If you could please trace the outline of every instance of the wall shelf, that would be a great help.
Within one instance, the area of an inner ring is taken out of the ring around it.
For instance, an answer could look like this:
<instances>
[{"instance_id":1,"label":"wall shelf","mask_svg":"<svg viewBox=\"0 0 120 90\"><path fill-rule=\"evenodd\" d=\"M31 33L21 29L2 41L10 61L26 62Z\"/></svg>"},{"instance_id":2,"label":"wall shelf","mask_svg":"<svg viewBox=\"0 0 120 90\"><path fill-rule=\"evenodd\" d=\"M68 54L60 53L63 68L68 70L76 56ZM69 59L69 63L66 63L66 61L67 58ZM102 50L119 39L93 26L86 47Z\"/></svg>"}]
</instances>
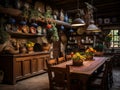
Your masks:
<instances>
[{"instance_id":1,"label":"wall shelf","mask_svg":"<svg viewBox=\"0 0 120 90\"><path fill-rule=\"evenodd\" d=\"M25 18L19 15L23 14L22 13L22 11L18 9L10 8L8 8L0 7L0 13L7 14L13 16L18 16L22 18ZM55 19L51 20L51 22L53 22L57 24L58 25L63 25L68 28L71 28L71 25L70 24L63 21L57 20L53 20ZM45 21L45 17L44 19L40 18L39 19L35 19L36 21L44 23L47 23ZM33 19L33 20L34 20L34 19Z\"/></svg>"},{"instance_id":2,"label":"wall shelf","mask_svg":"<svg viewBox=\"0 0 120 90\"><path fill-rule=\"evenodd\" d=\"M0 7L0 13L7 14L13 16L18 16L22 14L22 11L17 9L12 8L8 8Z\"/></svg>"},{"instance_id":3,"label":"wall shelf","mask_svg":"<svg viewBox=\"0 0 120 90\"><path fill-rule=\"evenodd\" d=\"M12 36L16 37L20 37L24 38L22 37L26 38L29 37L27 38L40 37L45 36L45 34L37 35L39 34L34 34L26 33L28 34L24 33L20 33L12 31L6 31Z\"/></svg>"}]
</instances>

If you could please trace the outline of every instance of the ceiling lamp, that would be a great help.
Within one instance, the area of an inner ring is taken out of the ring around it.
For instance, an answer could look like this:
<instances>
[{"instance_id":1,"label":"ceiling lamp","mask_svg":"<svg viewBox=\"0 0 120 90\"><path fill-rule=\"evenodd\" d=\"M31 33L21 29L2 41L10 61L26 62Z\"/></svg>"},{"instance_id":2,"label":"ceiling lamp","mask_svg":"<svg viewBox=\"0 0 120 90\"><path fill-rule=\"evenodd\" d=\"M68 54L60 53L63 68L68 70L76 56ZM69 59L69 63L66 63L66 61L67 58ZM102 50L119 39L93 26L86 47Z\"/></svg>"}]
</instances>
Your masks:
<instances>
[{"instance_id":1,"label":"ceiling lamp","mask_svg":"<svg viewBox=\"0 0 120 90\"><path fill-rule=\"evenodd\" d=\"M88 11L89 15L90 19L89 17L90 20L88 21L90 21L88 27L87 26L87 31L94 32L101 32L101 30L93 23L95 23L93 17L93 12L95 8L91 5L89 3L85 2L85 3L87 6ZM93 0L91 0L91 3L93 3Z\"/></svg>"},{"instance_id":2,"label":"ceiling lamp","mask_svg":"<svg viewBox=\"0 0 120 90\"><path fill-rule=\"evenodd\" d=\"M74 20L73 21L71 25L72 26L81 26L85 25L85 22L79 17L78 17Z\"/></svg>"},{"instance_id":3,"label":"ceiling lamp","mask_svg":"<svg viewBox=\"0 0 120 90\"><path fill-rule=\"evenodd\" d=\"M101 30L94 24L94 20L91 20L90 23L87 28L87 31L94 32L101 32Z\"/></svg>"},{"instance_id":4,"label":"ceiling lamp","mask_svg":"<svg viewBox=\"0 0 120 90\"><path fill-rule=\"evenodd\" d=\"M72 21L74 22L71 23L71 26L81 26L85 25L84 19L83 21L80 17L80 15L79 2L79 0L77 0L77 6L78 10L76 19Z\"/></svg>"}]
</instances>

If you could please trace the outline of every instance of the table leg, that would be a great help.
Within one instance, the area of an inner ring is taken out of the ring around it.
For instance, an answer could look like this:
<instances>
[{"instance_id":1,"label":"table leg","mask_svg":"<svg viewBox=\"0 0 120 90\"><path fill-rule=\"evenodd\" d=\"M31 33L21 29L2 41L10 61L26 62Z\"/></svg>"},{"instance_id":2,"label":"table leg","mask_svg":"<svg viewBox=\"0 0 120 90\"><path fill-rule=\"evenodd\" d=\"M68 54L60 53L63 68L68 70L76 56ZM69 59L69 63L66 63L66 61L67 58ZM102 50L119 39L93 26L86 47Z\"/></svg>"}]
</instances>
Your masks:
<instances>
[{"instance_id":1,"label":"table leg","mask_svg":"<svg viewBox=\"0 0 120 90\"><path fill-rule=\"evenodd\" d=\"M82 80L82 85L83 83L82 90L87 90L87 87L88 77L84 77Z\"/></svg>"}]
</instances>

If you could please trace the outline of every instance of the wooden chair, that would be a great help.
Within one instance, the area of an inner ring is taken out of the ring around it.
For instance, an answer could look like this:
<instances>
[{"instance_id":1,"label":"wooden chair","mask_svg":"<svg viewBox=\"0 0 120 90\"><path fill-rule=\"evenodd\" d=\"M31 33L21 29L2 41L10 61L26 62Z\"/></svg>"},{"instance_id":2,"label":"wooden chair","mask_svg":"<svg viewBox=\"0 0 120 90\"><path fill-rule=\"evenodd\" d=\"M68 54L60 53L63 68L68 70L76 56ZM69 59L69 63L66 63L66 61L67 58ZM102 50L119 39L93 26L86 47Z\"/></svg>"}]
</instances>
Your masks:
<instances>
[{"instance_id":1,"label":"wooden chair","mask_svg":"<svg viewBox=\"0 0 120 90\"><path fill-rule=\"evenodd\" d=\"M57 60L57 62L58 64L66 61L65 57L63 55L62 57L58 57Z\"/></svg>"},{"instance_id":2,"label":"wooden chair","mask_svg":"<svg viewBox=\"0 0 120 90\"><path fill-rule=\"evenodd\" d=\"M67 61L72 59L70 58L72 58L70 54L69 54L65 55L66 62Z\"/></svg>"},{"instance_id":3,"label":"wooden chair","mask_svg":"<svg viewBox=\"0 0 120 90\"><path fill-rule=\"evenodd\" d=\"M110 59L108 65L108 69L109 67L108 72L108 82L110 89L112 87L113 81L113 61L114 57Z\"/></svg>"},{"instance_id":4,"label":"wooden chair","mask_svg":"<svg viewBox=\"0 0 120 90\"><path fill-rule=\"evenodd\" d=\"M70 77L69 79L70 71L69 66L66 66L66 68L53 67L49 65L48 61L46 61L48 68L47 73L48 71L48 73L49 82L50 90L62 90L60 89L65 90L66 87L68 89L66 90L71 90L70 85Z\"/></svg>"},{"instance_id":5,"label":"wooden chair","mask_svg":"<svg viewBox=\"0 0 120 90\"><path fill-rule=\"evenodd\" d=\"M105 64L105 68L103 72L102 77L99 77L97 74L95 77L95 75L91 77L89 81L89 85L88 85L90 90L95 90L93 89L102 90L109 90L108 83L108 73L109 65L109 61L106 61Z\"/></svg>"},{"instance_id":6,"label":"wooden chair","mask_svg":"<svg viewBox=\"0 0 120 90\"><path fill-rule=\"evenodd\" d=\"M50 58L46 59L46 64L47 68L57 64L57 58L48 59Z\"/></svg>"},{"instance_id":7,"label":"wooden chair","mask_svg":"<svg viewBox=\"0 0 120 90\"><path fill-rule=\"evenodd\" d=\"M113 83L113 71L112 73L113 69L112 71L113 67L113 61L114 57L111 58L107 60L108 64L108 68L107 71L108 69L107 73L108 71L107 75L109 76L107 76L108 80L108 84L109 88L111 88ZM104 69L105 71L105 66L103 66L102 69L99 69L98 72L97 78L98 77L102 78L103 77Z\"/></svg>"}]
</instances>

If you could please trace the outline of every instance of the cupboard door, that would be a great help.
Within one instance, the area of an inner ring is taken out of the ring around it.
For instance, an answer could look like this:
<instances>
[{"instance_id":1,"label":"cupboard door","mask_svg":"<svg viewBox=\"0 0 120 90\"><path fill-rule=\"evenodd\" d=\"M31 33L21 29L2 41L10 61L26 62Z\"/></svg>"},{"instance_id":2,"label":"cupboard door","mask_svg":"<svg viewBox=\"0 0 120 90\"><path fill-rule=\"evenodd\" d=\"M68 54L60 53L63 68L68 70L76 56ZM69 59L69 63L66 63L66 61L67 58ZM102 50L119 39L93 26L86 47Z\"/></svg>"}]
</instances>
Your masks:
<instances>
[{"instance_id":1,"label":"cupboard door","mask_svg":"<svg viewBox=\"0 0 120 90\"><path fill-rule=\"evenodd\" d=\"M21 78L23 76L22 65L22 61L17 61L15 65L15 68L16 78Z\"/></svg>"},{"instance_id":2,"label":"cupboard door","mask_svg":"<svg viewBox=\"0 0 120 90\"><path fill-rule=\"evenodd\" d=\"M43 58L39 57L41 58L38 58L37 63L38 68L37 66L38 72L44 69L44 62Z\"/></svg>"},{"instance_id":3,"label":"cupboard door","mask_svg":"<svg viewBox=\"0 0 120 90\"><path fill-rule=\"evenodd\" d=\"M31 67L31 73L36 73L37 72L37 68L38 66L37 65L38 61L37 63L38 58L32 58L31 61L30 69Z\"/></svg>"},{"instance_id":4,"label":"cupboard door","mask_svg":"<svg viewBox=\"0 0 120 90\"><path fill-rule=\"evenodd\" d=\"M23 76L29 76L31 73L31 61L30 63L31 59L27 59L22 62L23 64L22 70L23 68L22 72L23 70Z\"/></svg>"}]
</instances>

